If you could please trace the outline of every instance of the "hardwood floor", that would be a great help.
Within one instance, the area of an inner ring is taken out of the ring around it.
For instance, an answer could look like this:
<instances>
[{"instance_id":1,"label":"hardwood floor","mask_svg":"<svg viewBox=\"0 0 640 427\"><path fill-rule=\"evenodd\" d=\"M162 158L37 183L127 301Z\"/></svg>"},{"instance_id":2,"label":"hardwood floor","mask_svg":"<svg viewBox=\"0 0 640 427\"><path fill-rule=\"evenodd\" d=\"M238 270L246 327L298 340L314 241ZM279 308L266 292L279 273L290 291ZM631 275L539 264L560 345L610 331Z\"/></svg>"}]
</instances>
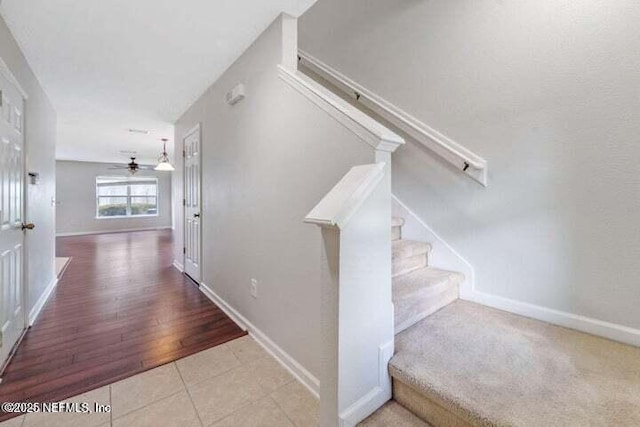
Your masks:
<instances>
[{"instance_id":1,"label":"hardwood floor","mask_svg":"<svg viewBox=\"0 0 640 427\"><path fill-rule=\"evenodd\" d=\"M29 330L4 374L0 389L0 402L57 401L119 380L242 336L246 334L199 291L195 284L172 267L173 252L171 231L148 231L57 238L57 256L74 257L33 327ZM0 421L11 416L0 412Z\"/></svg>"}]
</instances>

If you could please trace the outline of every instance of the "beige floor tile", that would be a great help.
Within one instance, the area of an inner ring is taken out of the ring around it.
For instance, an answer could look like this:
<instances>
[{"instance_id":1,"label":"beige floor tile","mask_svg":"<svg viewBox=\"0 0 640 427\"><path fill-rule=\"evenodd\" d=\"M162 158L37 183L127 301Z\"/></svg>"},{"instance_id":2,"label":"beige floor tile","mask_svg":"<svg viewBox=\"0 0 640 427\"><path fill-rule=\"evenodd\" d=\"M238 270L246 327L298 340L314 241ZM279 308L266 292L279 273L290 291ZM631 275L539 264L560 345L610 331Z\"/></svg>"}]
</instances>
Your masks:
<instances>
[{"instance_id":1,"label":"beige floor tile","mask_svg":"<svg viewBox=\"0 0 640 427\"><path fill-rule=\"evenodd\" d=\"M110 413L106 412L98 413L39 413L26 414L23 425L25 427L87 427L94 427L110 422ZM84 402L88 403L92 412L95 402L105 406L110 404L109 391L109 386L105 386L101 388L64 400L68 402Z\"/></svg>"},{"instance_id":2,"label":"beige floor tile","mask_svg":"<svg viewBox=\"0 0 640 427\"><path fill-rule=\"evenodd\" d=\"M250 362L268 356L268 354L251 336L247 335L245 336L226 343L240 361L244 363Z\"/></svg>"},{"instance_id":3,"label":"beige floor tile","mask_svg":"<svg viewBox=\"0 0 640 427\"><path fill-rule=\"evenodd\" d=\"M225 344L205 350L182 359L175 362L186 385L192 385L204 380L208 379L240 366L240 362L236 357L229 347Z\"/></svg>"},{"instance_id":4,"label":"beige floor tile","mask_svg":"<svg viewBox=\"0 0 640 427\"><path fill-rule=\"evenodd\" d=\"M295 379L282 365L270 356L268 357L262 358L246 364L245 366L265 389L267 392L271 392L291 382Z\"/></svg>"},{"instance_id":5,"label":"beige floor tile","mask_svg":"<svg viewBox=\"0 0 640 427\"><path fill-rule=\"evenodd\" d=\"M240 408L265 396L266 393L257 380L246 367L240 367L231 371L188 387L195 407L204 425L207 426L229 415Z\"/></svg>"},{"instance_id":6,"label":"beige floor tile","mask_svg":"<svg viewBox=\"0 0 640 427\"><path fill-rule=\"evenodd\" d=\"M240 426L245 427L294 427L286 415L271 398L267 397L259 401L255 402L243 407L211 427L236 427Z\"/></svg>"},{"instance_id":7,"label":"beige floor tile","mask_svg":"<svg viewBox=\"0 0 640 427\"><path fill-rule=\"evenodd\" d=\"M319 425L319 402L299 381L293 381L271 394L271 396L293 422L298 427L310 427Z\"/></svg>"},{"instance_id":8,"label":"beige floor tile","mask_svg":"<svg viewBox=\"0 0 640 427\"><path fill-rule=\"evenodd\" d=\"M385 427L389 426L400 427L429 427L429 424L425 423L395 401L390 401L373 414L357 426L362 427Z\"/></svg>"},{"instance_id":9,"label":"beige floor tile","mask_svg":"<svg viewBox=\"0 0 640 427\"><path fill-rule=\"evenodd\" d=\"M186 389L174 363L170 363L134 376L118 382L111 385L111 394L114 419L159 400Z\"/></svg>"},{"instance_id":10,"label":"beige floor tile","mask_svg":"<svg viewBox=\"0 0 640 427\"><path fill-rule=\"evenodd\" d=\"M157 427L200 427L201 424L189 397L186 391L182 391L174 395L163 399L113 420L113 427L146 427L150 426Z\"/></svg>"},{"instance_id":11,"label":"beige floor tile","mask_svg":"<svg viewBox=\"0 0 640 427\"><path fill-rule=\"evenodd\" d=\"M26 417L23 415L21 416L12 418L12 419L2 422L0 422L0 427L21 427L24 419Z\"/></svg>"}]
</instances>

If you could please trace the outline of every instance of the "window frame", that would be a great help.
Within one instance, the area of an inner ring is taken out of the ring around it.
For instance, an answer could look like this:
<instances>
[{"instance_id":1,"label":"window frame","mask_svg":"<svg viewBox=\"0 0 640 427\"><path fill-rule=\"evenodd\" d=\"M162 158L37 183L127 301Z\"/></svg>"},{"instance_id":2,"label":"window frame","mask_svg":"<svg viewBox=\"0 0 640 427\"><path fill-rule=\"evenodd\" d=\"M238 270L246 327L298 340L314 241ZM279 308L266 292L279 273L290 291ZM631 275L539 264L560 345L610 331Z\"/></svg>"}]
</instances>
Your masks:
<instances>
[{"instance_id":1,"label":"window frame","mask_svg":"<svg viewBox=\"0 0 640 427\"><path fill-rule=\"evenodd\" d=\"M95 183L95 205L96 207L95 218L100 220L107 219L124 219L147 218L158 217L160 213L160 202L159 181L158 177L152 176L137 177L117 176L109 176L103 175L101 176L96 176ZM100 198L126 198L126 215L100 216ZM152 214L132 215L132 198L155 198L156 204L156 213ZM126 185L127 195L113 195L103 196L99 195L100 180L107 180L122 181L122 185ZM148 181L149 184L155 184L155 195L132 195L131 189L132 183L137 181Z\"/></svg>"}]
</instances>

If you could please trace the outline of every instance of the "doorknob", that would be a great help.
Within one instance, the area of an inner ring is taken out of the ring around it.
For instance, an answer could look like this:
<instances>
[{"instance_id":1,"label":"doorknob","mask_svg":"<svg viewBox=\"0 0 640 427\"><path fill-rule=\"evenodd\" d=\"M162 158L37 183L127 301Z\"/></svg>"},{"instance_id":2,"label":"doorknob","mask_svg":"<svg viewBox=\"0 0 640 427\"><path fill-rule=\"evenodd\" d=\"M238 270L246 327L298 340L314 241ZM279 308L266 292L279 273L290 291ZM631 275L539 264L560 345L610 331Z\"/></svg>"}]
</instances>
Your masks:
<instances>
[{"instance_id":1,"label":"doorknob","mask_svg":"<svg viewBox=\"0 0 640 427\"><path fill-rule=\"evenodd\" d=\"M22 223L21 228L23 230L33 230L35 227L36 226L32 223Z\"/></svg>"},{"instance_id":2,"label":"doorknob","mask_svg":"<svg viewBox=\"0 0 640 427\"><path fill-rule=\"evenodd\" d=\"M193 214L194 218L200 218L200 214L199 213L195 213Z\"/></svg>"}]
</instances>

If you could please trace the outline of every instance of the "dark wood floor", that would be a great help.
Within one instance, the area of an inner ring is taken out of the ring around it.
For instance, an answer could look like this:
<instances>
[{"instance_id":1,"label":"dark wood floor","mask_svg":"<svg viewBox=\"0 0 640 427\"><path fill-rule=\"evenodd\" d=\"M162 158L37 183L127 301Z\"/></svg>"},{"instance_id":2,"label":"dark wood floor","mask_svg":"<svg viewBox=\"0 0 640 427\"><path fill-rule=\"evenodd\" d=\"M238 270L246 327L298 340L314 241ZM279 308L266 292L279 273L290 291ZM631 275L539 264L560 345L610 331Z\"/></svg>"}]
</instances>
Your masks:
<instances>
[{"instance_id":1,"label":"dark wood floor","mask_svg":"<svg viewBox=\"0 0 640 427\"><path fill-rule=\"evenodd\" d=\"M116 381L239 337L246 334L202 294L192 282L172 267L173 252L171 231L148 231L61 238L57 238L57 255L74 257L34 326L29 331L6 371L0 386L0 402L36 401L57 401ZM0 412L0 421L9 416Z\"/></svg>"}]
</instances>

